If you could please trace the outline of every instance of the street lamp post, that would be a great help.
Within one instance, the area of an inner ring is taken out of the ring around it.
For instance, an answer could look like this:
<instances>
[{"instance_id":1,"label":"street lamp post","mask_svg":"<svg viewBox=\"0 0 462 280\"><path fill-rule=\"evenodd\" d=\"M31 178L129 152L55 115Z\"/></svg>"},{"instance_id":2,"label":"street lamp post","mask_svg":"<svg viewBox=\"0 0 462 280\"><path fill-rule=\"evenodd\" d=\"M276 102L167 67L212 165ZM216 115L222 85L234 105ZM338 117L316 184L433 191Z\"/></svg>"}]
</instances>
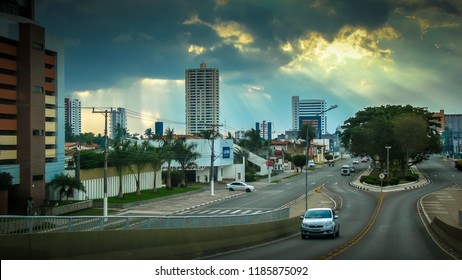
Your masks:
<instances>
[{"instance_id":1,"label":"street lamp post","mask_svg":"<svg viewBox=\"0 0 462 280\"><path fill-rule=\"evenodd\" d=\"M305 207L307 211L308 209L308 171L309 157L309 153L310 143L309 134L312 122L312 120L310 120L308 124L306 135L306 152L305 177ZM315 115L315 118L321 114L336 108L339 106L337 105L333 105L327 109L322 111Z\"/></svg>"},{"instance_id":2,"label":"street lamp post","mask_svg":"<svg viewBox=\"0 0 462 280\"><path fill-rule=\"evenodd\" d=\"M387 150L387 177L386 177L389 182L389 151L391 147L392 146L387 146L385 147Z\"/></svg>"}]
</instances>

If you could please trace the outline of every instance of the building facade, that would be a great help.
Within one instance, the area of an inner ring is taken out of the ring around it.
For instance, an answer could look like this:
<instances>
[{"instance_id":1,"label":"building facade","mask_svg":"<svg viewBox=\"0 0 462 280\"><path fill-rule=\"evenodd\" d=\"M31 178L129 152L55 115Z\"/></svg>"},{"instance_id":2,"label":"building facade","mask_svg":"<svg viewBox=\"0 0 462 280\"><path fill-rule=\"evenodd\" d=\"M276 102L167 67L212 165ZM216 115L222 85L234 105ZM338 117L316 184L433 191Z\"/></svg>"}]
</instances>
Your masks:
<instances>
[{"instance_id":1,"label":"building facade","mask_svg":"<svg viewBox=\"0 0 462 280\"><path fill-rule=\"evenodd\" d=\"M123 129L127 129L127 119L126 115L125 108L120 108L120 107L115 109L111 109L110 114L110 131L109 136L111 139L115 139L117 132L117 128Z\"/></svg>"},{"instance_id":2,"label":"building facade","mask_svg":"<svg viewBox=\"0 0 462 280\"><path fill-rule=\"evenodd\" d=\"M300 99L299 96L292 96L292 130L299 131L304 124L309 123L313 127L317 129L318 139L322 135L328 133L326 132L327 122L327 115L324 111L328 108L325 100L313 99Z\"/></svg>"},{"instance_id":3,"label":"building facade","mask_svg":"<svg viewBox=\"0 0 462 280\"><path fill-rule=\"evenodd\" d=\"M0 3L0 173L9 173L12 177L12 185L0 191L0 214L26 214L26 201L32 197L35 206L41 205L47 195L46 182L64 171L64 120L63 116L64 98L58 93L63 92L63 84L59 77L63 76L63 45L61 41L46 34L44 28L35 22L34 0L27 1L12 1Z\"/></svg>"},{"instance_id":4,"label":"building facade","mask_svg":"<svg viewBox=\"0 0 462 280\"><path fill-rule=\"evenodd\" d=\"M273 134L273 130L272 123L264 120L261 123L257 122L254 128L260 132L260 137L263 139L267 140L271 140L273 139L272 134Z\"/></svg>"},{"instance_id":5,"label":"building facade","mask_svg":"<svg viewBox=\"0 0 462 280\"><path fill-rule=\"evenodd\" d=\"M193 135L205 130L210 130L219 125L219 69L207 68L205 63L201 63L199 69L187 69L185 72L185 102L186 134Z\"/></svg>"},{"instance_id":6,"label":"building facade","mask_svg":"<svg viewBox=\"0 0 462 280\"><path fill-rule=\"evenodd\" d=\"M71 129L72 134L77 135L81 134L81 104L80 100L77 99L65 98L64 101L65 124L68 125Z\"/></svg>"},{"instance_id":7,"label":"building facade","mask_svg":"<svg viewBox=\"0 0 462 280\"><path fill-rule=\"evenodd\" d=\"M447 151L449 156L459 159L462 158L462 114L444 114L444 124L445 134L447 141Z\"/></svg>"}]
</instances>

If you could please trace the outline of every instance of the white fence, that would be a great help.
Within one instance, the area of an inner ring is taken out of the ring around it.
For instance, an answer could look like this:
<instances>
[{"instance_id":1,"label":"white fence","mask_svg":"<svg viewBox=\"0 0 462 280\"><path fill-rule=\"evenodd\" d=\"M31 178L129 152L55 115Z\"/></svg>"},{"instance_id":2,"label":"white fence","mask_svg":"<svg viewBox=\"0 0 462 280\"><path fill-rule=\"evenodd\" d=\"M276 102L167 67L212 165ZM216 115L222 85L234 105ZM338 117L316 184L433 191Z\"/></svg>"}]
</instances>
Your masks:
<instances>
[{"instance_id":1,"label":"white fence","mask_svg":"<svg viewBox=\"0 0 462 280\"><path fill-rule=\"evenodd\" d=\"M82 180L86 192L76 191L73 198L68 198L71 200L75 200L98 199L104 198L104 178L97 178L99 179L86 180ZM131 174L127 174L122 177L122 183L123 193L132 193L136 191L136 184L135 175ZM112 176L107 178L107 193L108 197L117 196L119 191L119 176ZM154 184L154 172L146 172L140 174L140 189L145 190L152 189ZM156 178L156 187L161 189L161 172L159 171Z\"/></svg>"}]
</instances>

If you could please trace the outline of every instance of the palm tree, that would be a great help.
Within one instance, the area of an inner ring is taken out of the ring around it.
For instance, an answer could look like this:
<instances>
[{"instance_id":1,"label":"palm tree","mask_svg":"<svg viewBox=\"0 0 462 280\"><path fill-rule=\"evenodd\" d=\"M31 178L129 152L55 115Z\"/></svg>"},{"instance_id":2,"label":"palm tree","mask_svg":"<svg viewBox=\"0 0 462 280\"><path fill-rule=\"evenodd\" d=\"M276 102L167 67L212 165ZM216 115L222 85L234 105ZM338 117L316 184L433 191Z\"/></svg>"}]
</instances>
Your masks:
<instances>
[{"instance_id":1,"label":"palm tree","mask_svg":"<svg viewBox=\"0 0 462 280\"><path fill-rule=\"evenodd\" d=\"M77 190L85 192L85 189L83 183L75 177L71 177L62 173L60 175L56 175L51 181L47 183L47 186L50 186L55 188L59 188L60 194L60 201L61 199L63 194L66 195L66 200L68 200L68 198L74 194L74 190Z\"/></svg>"},{"instance_id":2,"label":"palm tree","mask_svg":"<svg viewBox=\"0 0 462 280\"><path fill-rule=\"evenodd\" d=\"M236 148L234 152L234 163L243 163L245 164L246 162L244 162L244 158L245 158L247 162L248 157L249 159L249 151L244 148L240 148L238 149Z\"/></svg>"},{"instance_id":3,"label":"palm tree","mask_svg":"<svg viewBox=\"0 0 462 280\"><path fill-rule=\"evenodd\" d=\"M117 173L119 178L119 182L118 199L124 199L123 186L123 175L124 171L127 166L127 162L129 157L128 151L130 142L126 140L122 142L114 142L113 149L108 156L109 162L110 165L115 167Z\"/></svg>"},{"instance_id":4,"label":"palm tree","mask_svg":"<svg viewBox=\"0 0 462 280\"><path fill-rule=\"evenodd\" d=\"M126 161L126 165L128 168L134 175L136 183L136 195L141 196L140 183L140 178L141 172L145 166L149 163L149 159L147 151L148 145L149 147L149 142L143 140L142 144L138 144L138 142L134 142L130 147L129 145L128 153L130 154L130 158Z\"/></svg>"},{"instance_id":5,"label":"palm tree","mask_svg":"<svg viewBox=\"0 0 462 280\"><path fill-rule=\"evenodd\" d=\"M151 128L147 128L149 129L146 129L144 134L148 139L152 139L153 137L153 133Z\"/></svg>"},{"instance_id":6,"label":"palm tree","mask_svg":"<svg viewBox=\"0 0 462 280\"><path fill-rule=\"evenodd\" d=\"M262 147L262 143L260 135L260 130L251 129L251 130L246 131L244 135L245 135L246 139L244 142L244 147L245 147L249 150L254 153L258 153L259 149Z\"/></svg>"},{"instance_id":7,"label":"palm tree","mask_svg":"<svg viewBox=\"0 0 462 280\"><path fill-rule=\"evenodd\" d=\"M197 143L190 143L188 144L185 138L182 138L178 139L175 146L175 150L177 157L176 156L176 161L181 165L182 173L182 179L179 186L186 187L186 169L188 166L195 165L195 160L199 158L202 155L194 150L197 148Z\"/></svg>"},{"instance_id":8,"label":"palm tree","mask_svg":"<svg viewBox=\"0 0 462 280\"><path fill-rule=\"evenodd\" d=\"M165 135L162 138L158 138L161 140L162 144L161 143L162 154L164 158L164 161L167 162L167 168L166 189L168 190L172 189L171 178L171 163L175 158L175 146L174 133L174 129L167 128L165 131Z\"/></svg>"},{"instance_id":9,"label":"palm tree","mask_svg":"<svg viewBox=\"0 0 462 280\"><path fill-rule=\"evenodd\" d=\"M157 192L157 188L156 184L157 180L157 172L162 169L161 168L164 161L161 148L155 147L148 145L147 150L148 155L148 160L149 164L153 167L154 172L153 187L153 192Z\"/></svg>"}]
</instances>

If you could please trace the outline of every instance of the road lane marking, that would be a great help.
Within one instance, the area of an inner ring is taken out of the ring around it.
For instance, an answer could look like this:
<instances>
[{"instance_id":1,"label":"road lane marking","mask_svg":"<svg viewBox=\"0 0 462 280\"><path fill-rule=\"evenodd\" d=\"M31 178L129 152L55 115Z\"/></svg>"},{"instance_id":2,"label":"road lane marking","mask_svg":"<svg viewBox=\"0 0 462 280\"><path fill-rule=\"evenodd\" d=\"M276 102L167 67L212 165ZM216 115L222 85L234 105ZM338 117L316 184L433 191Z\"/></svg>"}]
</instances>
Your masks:
<instances>
[{"instance_id":1,"label":"road lane marking","mask_svg":"<svg viewBox=\"0 0 462 280\"><path fill-rule=\"evenodd\" d=\"M362 239L368 232L371 229L375 222L377 218L381 208L383 204L385 194L381 192L381 194L376 207L369 221L366 225L353 239L336 249L320 257L320 259L327 260L328 260L339 255L346 250L354 245Z\"/></svg>"}]
</instances>

